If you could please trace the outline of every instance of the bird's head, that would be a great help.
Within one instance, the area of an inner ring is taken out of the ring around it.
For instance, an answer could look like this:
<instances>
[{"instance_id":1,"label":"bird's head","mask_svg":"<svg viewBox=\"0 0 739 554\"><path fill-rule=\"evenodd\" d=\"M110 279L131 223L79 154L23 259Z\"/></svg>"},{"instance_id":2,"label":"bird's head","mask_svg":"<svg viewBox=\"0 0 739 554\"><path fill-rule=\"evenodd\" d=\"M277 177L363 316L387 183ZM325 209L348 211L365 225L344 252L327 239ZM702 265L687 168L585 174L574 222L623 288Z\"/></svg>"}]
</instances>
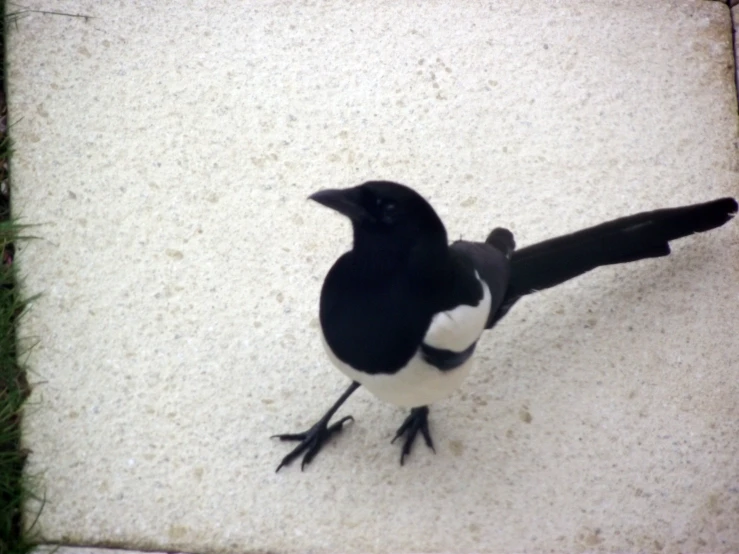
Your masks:
<instances>
[{"instance_id":1,"label":"bird's head","mask_svg":"<svg viewBox=\"0 0 739 554\"><path fill-rule=\"evenodd\" d=\"M389 181L370 181L354 187L343 189L326 189L312 194L309 198L344 215L350 219L354 230L354 251L374 251L389 255L406 255L421 246L429 249L446 248L447 240L445 227L431 205L419 194L409 187Z\"/></svg>"}]
</instances>

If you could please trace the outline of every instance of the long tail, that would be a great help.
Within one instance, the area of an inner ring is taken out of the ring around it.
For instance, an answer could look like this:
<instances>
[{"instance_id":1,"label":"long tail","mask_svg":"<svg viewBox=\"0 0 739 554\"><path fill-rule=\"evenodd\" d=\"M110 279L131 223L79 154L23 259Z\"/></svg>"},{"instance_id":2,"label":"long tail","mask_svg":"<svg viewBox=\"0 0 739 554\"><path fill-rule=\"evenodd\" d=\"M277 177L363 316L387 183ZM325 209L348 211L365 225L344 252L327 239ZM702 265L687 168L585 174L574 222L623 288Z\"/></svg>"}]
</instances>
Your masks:
<instances>
[{"instance_id":1,"label":"long tail","mask_svg":"<svg viewBox=\"0 0 739 554\"><path fill-rule=\"evenodd\" d=\"M669 242L695 233L707 231L721 226L731 219L738 209L737 201L732 198L724 198L690 206L651 211L621 218L570 234L548 240L514 251L511 258L511 277L510 284L497 321L506 313L519 298L530 293L558 285L600 266L630 262L648 258L667 256L670 252Z\"/></svg>"}]
</instances>

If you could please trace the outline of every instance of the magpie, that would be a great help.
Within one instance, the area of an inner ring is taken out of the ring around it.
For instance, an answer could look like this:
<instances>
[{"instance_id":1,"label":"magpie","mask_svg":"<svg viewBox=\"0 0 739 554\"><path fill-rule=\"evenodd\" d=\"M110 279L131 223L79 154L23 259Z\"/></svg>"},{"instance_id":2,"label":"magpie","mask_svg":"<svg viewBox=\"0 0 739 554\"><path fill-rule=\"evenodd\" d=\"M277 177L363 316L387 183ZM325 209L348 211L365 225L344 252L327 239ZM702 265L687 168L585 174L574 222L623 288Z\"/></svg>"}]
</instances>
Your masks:
<instances>
[{"instance_id":1,"label":"magpie","mask_svg":"<svg viewBox=\"0 0 739 554\"><path fill-rule=\"evenodd\" d=\"M563 283L598 267L669 255L669 241L722 226L737 213L737 201L729 197L705 203L638 213L516 250L513 234L505 228L494 228L484 242L459 240L449 244L444 224L427 200L407 186L387 181L370 181L351 188L321 190L308 197L350 219L353 230L353 247L336 261L328 273L321 289L319 314L322 341L330 361L351 380L351 384L327 412L307 432L273 435L283 441L295 441L299 444L281 460L276 472L303 454L301 469L313 460L324 444L354 418L349 415L330 423L333 415L352 393L362 385L380 399L411 410L391 441L404 437L399 464L404 463L419 432L427 446L435 452L428 424L429 405L446 397L459 388L471 368L475 348L483 331L494 327L523 296Z\"/></svg>"}]
</instances>

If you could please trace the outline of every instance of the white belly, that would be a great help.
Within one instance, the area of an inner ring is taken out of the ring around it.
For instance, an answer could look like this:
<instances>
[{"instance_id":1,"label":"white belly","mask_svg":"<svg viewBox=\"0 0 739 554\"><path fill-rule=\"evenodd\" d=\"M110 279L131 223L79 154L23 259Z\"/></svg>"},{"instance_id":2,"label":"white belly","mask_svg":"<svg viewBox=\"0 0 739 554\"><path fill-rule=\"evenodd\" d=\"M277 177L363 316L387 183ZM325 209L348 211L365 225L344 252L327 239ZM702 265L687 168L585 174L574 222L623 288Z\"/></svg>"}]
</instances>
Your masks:
<instances>
[{"instance_id":1,"label":"white belly","mask_svg":"<svg viewBox=\"0 0 739 554\"><path fill-rule=\"evenodd\" d=\"M427 364L417 353L406 366L394 374L369 374L355 370L335 357L324 341L327 354L336 367L352 380L360 383L381 400L403 407L417 407L427 405L446 398L459 388L471 369L474 357L470 359L462 365L452 370L442 371L435 367Z\"/></svg>"}]
</instances>

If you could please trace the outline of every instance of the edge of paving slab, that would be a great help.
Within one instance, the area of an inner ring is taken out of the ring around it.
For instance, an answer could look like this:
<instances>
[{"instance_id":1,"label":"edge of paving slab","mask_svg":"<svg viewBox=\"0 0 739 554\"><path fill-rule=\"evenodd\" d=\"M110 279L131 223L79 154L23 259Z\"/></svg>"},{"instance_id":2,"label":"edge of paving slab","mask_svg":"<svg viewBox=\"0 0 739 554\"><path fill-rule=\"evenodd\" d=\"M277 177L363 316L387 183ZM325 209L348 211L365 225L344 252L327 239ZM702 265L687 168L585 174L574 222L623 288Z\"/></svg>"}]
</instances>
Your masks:
<instances>
[{"instance_id":1,"label":"edge of paving slab","mask_svg":"<svg viewBox=\"0 0 739 554\"><path fill-rule=\"evenodd\" d=\"M119 548L112 548L96 546L82 546L40 545L34 550L34 554L205 554L201 552L196 553L176 550L171 551L163 550L142 550ZM273 551L258 551L250 550L243 553L246 554L277 554ZM594 550L578 550L579 554L594 554L600 551ZM428 554L424 551L409 553L412 554ZM437 554L453 554L442 551L434 553Z\"/></svg>"},{"instance_id":2,"label":"edge of paving slab","mask_svg":"<svg viewBox=\"0 0 739 554\"><path fill-rule=\"evenodd\" d=\"M734 54L735 85L737 98L737 110L739 113L739 65L737 61L739 58L739 45L737 42L737 35L739 23L739 0L727 0L727 5L729 9L732 28L732 38Z\"/></svg>"},{"instance_id":3,"label":"edge of paving slab","mask_svg":"<svg viewBox=\"0 0 739 554\"><path fill-rule=\"evenodd\" d=\"M126 553L133 554L200 554L198 553L192 553L176 550L171 551L163 550L147 550L105 547L99 546L75 546L65 545L43 544L34 549L34 554L78 554L82 553L87 554L122 554Z\"/></svg>"},{"instance_id":4,"label":"edge of paving slab","mask_svg":"<svg viewBox=\"0 0 739 554\"><path fill-rule=\"evenodd\" d=\"M35 527L38 512L27 512L27 499L40 497L35 492L41 490L33 476L27 474L25 466L28 453L21 447L21 421L23 411L28 409L26 402L32 391L22 357L33 345L19 344L16 333L17 323L32 298L22 298L19 293L22 276L18 275L14 265L15 245L19 240L31 239L25 230L31 226L11 212L11 183L10 161L12 154L12 143L8 132L11 125L7 106L5 37L9 26L14 22L16 13L7 13L8 1L0 0L0 59L2 63L0 67L0 319L0 350L2 369L0 377L0 552L4 554L26 554L34 550L41 539Z\"/></svg>"}]
</instances>

